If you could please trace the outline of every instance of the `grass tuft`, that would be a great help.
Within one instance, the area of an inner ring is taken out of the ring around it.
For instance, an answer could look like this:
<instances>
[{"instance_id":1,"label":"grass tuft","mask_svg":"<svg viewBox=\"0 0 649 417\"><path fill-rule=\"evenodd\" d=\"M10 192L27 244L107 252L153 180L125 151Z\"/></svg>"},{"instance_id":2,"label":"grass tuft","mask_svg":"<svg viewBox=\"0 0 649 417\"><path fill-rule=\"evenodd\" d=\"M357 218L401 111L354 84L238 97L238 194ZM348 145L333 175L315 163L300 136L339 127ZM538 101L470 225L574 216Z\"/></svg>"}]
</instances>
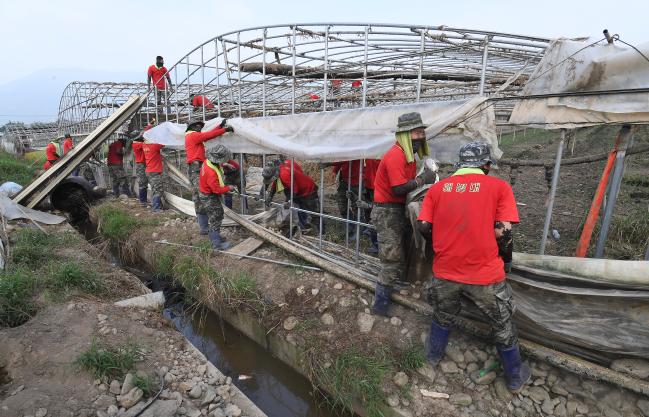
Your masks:
<instances>
[{"instance_id":1,"label":"grass tuft","mask_svg":"<svg viewBox=\"0 0 649 417\"><path fill-rule=\"evenodd\" d=\"M71 291L78 290L91 295L100 295L104 293L106 288L100 277L95 273L73 262L66 262L61 264L57 264L52 268L48 278L48 287L59 293L67 293Z\"/></svg>"},{"instance_id":2,"label":"grass tuft","mask_svg":"<svg viewBox=\"0 0 649 417\"><path fill-rule=\"evenodd\" d=\"M106 238L117 241L125 241L129 236L141 223L130 214L116 207L109 205L105 205L97 208L97 212L99 219L99 229L101 234Z\"/></svg>"},{"instance_id":3,"label":"grass tuft","mask_svg":"<svg viewBox=\"0 0 649 417\"><path fill-rule=\"evenodd\" d=\"M36 279L31 272L23 269L7 271L0 271L0 328L9 327L16 327L28 321L35 313L37 309L33 299L33 295L36 288Z\"/></svg>"},{"instance_id":4,"label":"grass tuft","mask_svg":"<svg viewBox=\"0 0 649 417\"><path fill-rule=\"evenodd\" d=\"M360 352L355 348L348 348L340 353L331 366L327 368L321 367L315 367L315 374L317 385L326 387L330 390L331 398L335 405L341 405L351 410L354 401L360 401L363 406L368 417L383 417L382 406L386 396L381 388L381 382L386 373L391 369L392 362L387 351L381 349L376 351L371 355L367 355Z\"/></svg>"},{"instance_id":5,"label":"grass tuft","mask_svg":"<svg viewBox=\"0 0 649 417\"><path fill-rule=\"evenodd\" d=\"M107 345L100 345L94 340L90 347L79 355L75 363L85 370L90 372L97 378L107 381L113 379L121 380L129 370L131 370L137 360L138 346L134 343L130 341L122 345L116 347L112 347Z\"/></svg>"},{"instance_id":6,"label":"grass tuft","mask_svg":"<svg viewBox=\"0 0 649 417\"><path fill-rule=\"evenodd\" d=\"M22 266L27 266L36 268L41 266L51 256L48 250L56 239L37 229L25 228L16 231L17 242L12 248L12 261L16 264Z\"/></svg>"},{"instance_id":7,"label":"grass tuft","mask_svg":"<svg viewBox=\"0 0 649 417\"><path fill-rule=\"evenodd\" d=\"M139 388L144 392L144 397L150 397L155 394L159 387L159 383L152 376L148 375L141 376L136 374L134 377L134 385Z\"/></svg>"},{"instance_id":8,"label":"grass tuft","mask_svg":"<svg viewBox=\"0 0 649 417\"><path fill-rule=\"evenodd\" d=\"M154 258L153 273L158 277L172 277L175 259L174 252L170 249L165 249L158 252Z\"/></svg>"},{"instance_id":9,"label":"grass tuft","mask_svg":"<svg viewBox=\"0 0 649 417\"><path fill-rule=\"evenodd\" d=\"M31 182L36 172L40 166L38 163L32 164L25 160L12 155L4 151L0 151L0 177L3 183L5 181L9 181L17 183L23 186L25 186Z\"/></svg>"},{"instance_id":10,"label":"grass tuft","mask_svg":"<svg viewBox=\"0 0 649 417\"><path fill-rule=\"evenodd\" d=\"M413 371L422 367L426 362L426 358L422 346L416 344L412 344L404 350L401 354L398 359L397 366L403 371Z\"/></svg>"}]
</instances>

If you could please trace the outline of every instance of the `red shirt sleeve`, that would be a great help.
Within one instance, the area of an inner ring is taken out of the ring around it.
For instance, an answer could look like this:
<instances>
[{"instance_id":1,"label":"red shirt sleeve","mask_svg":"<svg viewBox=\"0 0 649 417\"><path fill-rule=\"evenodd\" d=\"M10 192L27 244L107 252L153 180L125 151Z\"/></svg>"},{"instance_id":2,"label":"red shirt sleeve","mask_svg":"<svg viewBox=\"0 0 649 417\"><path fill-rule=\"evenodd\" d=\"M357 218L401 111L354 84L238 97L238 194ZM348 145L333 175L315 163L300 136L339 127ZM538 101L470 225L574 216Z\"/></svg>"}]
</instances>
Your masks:
<instances>
[{"instance_id":1,"label":"red shirt sleeve","mask_svg":"<svg viewBox=\"0 0 649 417\"><path fill-rule=\"evenodd\" d=\"M150 66L149 67L147 73L149 78L150 77L151 77L154 71L154 66L152 65Z\"/></svg>"},{"instance_id":2,"label":"red shirt sleeve","mask_svg":"<svg viewBox=\"0 0 649 417\"><path fill-rule=\"evenodd\" d=\"M506 221L514 223L519 223L519 217L513 191L510 185L503 181L501 185L498 202L497 203L495 221Z\"/></svg>"},{"instance_id":3,"label":"red shirt sleeve","mask_svg":"<svg viewBox=\"0 0 649 417\"><path fill-rule=\"evenodd\" d=\"M205 132L196 132L190 136L190 140L194 143L201 143L219 136L224 134L226 131L225 129L217 126L217 127L209 131Z\"/></svg>"},{"instance_id":4,"label":"red shirt sleeve","mask_svg":"<svg viewBox=\"0 0 649 417\"><path fill-rule=\"evenodd\" d=\"M433 223L433 219L437 200L437 193L436 189L439 187L432 186L427 192L423 201L418 218L418 220L423 221L430 223Z\"/></svg>"},{"instance_id":5,"label":"red shirt sleeve","mask_svg":"<svg viewBox=\"0 0 649 417\"><path fill-rule=\"evenodd\" d=\"M412 179L408 175L406 169L407 165L406 161L405 156L402 152L394 152L391 158L384 159L384 162L386 165L388 175L388 179L390 187L393 187L405 184Z\"/></svg>"}]
</instances>

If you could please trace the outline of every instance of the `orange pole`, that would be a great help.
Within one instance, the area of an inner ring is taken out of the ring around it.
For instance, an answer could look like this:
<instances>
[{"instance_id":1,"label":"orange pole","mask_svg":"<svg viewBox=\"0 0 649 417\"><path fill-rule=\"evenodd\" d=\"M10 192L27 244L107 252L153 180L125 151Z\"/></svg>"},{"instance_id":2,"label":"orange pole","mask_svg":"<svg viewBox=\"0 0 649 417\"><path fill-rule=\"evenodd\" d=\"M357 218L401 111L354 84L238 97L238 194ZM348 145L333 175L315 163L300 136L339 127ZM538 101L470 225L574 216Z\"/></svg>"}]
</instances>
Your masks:
<instances>
[{"instance_id":1,"label":"orange pole","mask_svg":"<svg viewBox=\"0 0 649 417\"><path fill-rule=\"evenodd\" d=\"M621 137L621 131L617 136L614 145L613 150L609 153L606 165L599 183L593 200L578 244L575 256L578 257L585 257L589 247L594 227L598 218L609 177L613 167Z\"/></svg>"}]
</instances>

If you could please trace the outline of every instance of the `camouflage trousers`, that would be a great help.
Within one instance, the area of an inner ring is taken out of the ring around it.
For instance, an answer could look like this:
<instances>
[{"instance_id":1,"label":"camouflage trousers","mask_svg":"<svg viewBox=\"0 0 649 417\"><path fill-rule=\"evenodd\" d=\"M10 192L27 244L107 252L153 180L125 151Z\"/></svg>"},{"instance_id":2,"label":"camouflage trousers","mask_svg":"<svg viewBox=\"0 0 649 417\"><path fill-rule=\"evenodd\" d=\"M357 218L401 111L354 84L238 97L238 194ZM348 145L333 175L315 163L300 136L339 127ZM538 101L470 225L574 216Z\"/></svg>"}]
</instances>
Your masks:
<instances>
[{"instance_id":1,"label":"camouflage trousers","mask_svg":"<svg viewBox=\"0 0 649 417\"><path fill-rule=\"evenodd\" d=\"M461 296L463 295L470 299L487 318L491 326L494 338L497 344L502 347L510 346L517 342L517 331L511 319L515 310L511 288L505 280L498 283L489 285L480 285L464 284L442 279L434 279L428 286L428 300L434 309L433 317L436 322L445 327L454 326L461 311Z\"/></svg>"},{"instance_id":2,"label":"camouflage trousers","mask_svg":"<svg viewBox=\"0 0 649 417\"><path fill-rule=\"evenodd\" d=\"M146 174L148 178L147 179L151 186L153 197L158 196L163 197L164 189L164 181L162 173L151 172Z\"/></svg>"},{"instance_id":3,"label":"camouflage trousers","mask_svg":"<svg viewBox=\"0 0 649 417\"><path fill-rule=\"evenodd\" d=\"M411 232L411 228L408 221L405 216L405 206L396 204L384 205L376 204L371 213L371 217L372 223L375 227L378 236L379 254L379 258L381 262L381 268L378 277L378 282L386 286L393 286L396 281L401 279L405 271L406 261L406 249Z\"/></svg>"},{"instance_id":4,"label":"camouflage trousers","mask_svg":"<svg viewBox=\"0 0 649 417\"><path fill-rule=\"evenodd\" d=\"M224 217L224 213L221 196L216 194L209 194L199 193L199 197L202 205L206 208L206 213L205 213L208 217L209 227L209 231L214 231L219 232Z\"/></svg>"},{"instance_id":5,"label":"camouflage trousers","mask_svg":"<svg viewBox=\"0 0 649 417\"><path fill-rule=\"evenodd\" d=\"M319 207L318 194L316 189L312 194L305 196L294 196L293 199L294 205L301 209L319 213ZM307 213L298 212L298 217L301 229L310 228L314 230L319 230L319 218Z\"/></svg>"},{"instance_id":6,"label":"camouflage trousers","mask_svg":"<svg viewBox=\"0 0 649 417\"><path fill-rule=\"evenodd\" d=\"M199 184L200 173L202 162L196 161L188 165L188 177L190 182L192 193L192 201L194 202L196 214L207 214L205 205L203 201L200 197Z\"/></svg>"},{"instance_id":7,"label":"camouflage trousers","mask_svg":"<svg viewBox=\"0 0 649 417\"><path fill-rule=\"evenodd\" d=\"M79 175L89 182L94 185L96 185L96 181L95 179L94 172L90 163L86 162L82 162L79 166Z\"/></svg>"},{"instance_id":8,"label":"camouflage trousers","mask_svg":"<svg viewBox=\"0 0 649 417\"><path fill-rule=\"evenodd\" d=\"M146 167L145 168L145 163L136 163L136 173L138 181L138 188L143 189L147 188L148 183L148 179L145 171Z\"/></svg>"},{"instance_id":9,"label":"camouflage trousers","mask_svg":"<svg viewBox=\"0 0 649 417\"><path fill-rule=\"evenodd\" d=\"M127 176L124 170L123 165L108 165L109 175L110 175L111 183L113 189L119 188L121 190L128 189L129 187Z\"/></svg>"},{"instance_id":10,"label":"camouflage trousers","mask_svg":"<svg viewBox=\"0 0 649 417\"><path fill-rule=\"evenodd\" d=\"M347 218L347 213L349 209L349 219L356 220L356 216L357 210L356 201L349 201L346 194L348 190L348 183L344 181L340 180L338 186L337 191L335 196L341 217ZM358 194L358 186L352 186L350 190L356 195Z\"/></svg>"}]
</instances>

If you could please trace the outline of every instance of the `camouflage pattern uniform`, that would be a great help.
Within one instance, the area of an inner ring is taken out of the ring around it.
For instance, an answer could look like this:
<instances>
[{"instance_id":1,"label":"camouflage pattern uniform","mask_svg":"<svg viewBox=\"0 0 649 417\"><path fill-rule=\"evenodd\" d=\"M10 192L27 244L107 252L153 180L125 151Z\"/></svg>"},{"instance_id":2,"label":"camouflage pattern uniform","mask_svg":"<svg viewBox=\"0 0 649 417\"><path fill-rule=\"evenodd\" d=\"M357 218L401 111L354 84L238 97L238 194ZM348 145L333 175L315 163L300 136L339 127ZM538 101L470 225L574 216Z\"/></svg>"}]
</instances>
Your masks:
<instances>
[{"instance_id":1,"label":"camouflage pattern uniform","mask_svg":"<svg viewBox=\"0 0 649 417\"><path fill-rule=\"evenodd\" d=\"M395 281L400 280L405 272L406 260L406 248L410 237L411 229L408 221L405 215L405 206L401 204L393 203L382 204L376 203L373 208L371 214L372 223L375 227L378 235L379 253L379 258L381 262L381 269L378 276L378 282L383 285L389 287L393 287Z\"/></svg>"},{"instance_id":2,"label":"camouflage pattern uniform","mask_svg":"<svg viewBox=\"0 0 649 417\"><path fill-rule=\"evenodd\" d=\"M95 179L94 172L90 163L88 162L83 162L78 167L79 171L79 175L89 182L94 185L96 185L96 181Z\"/></svg>"},{"instance_id":3,"label":"camouflage pattern uniform","mask_svg":"<svg viewBox=\"0 0 649 417\"><path fill-rule=\"evenodd\" d=\"M204 201L200 198L201 194L198 187L199 185L200 173L202 162L194 161L188 165L188 175L190 182L192 190L192 201L194 202L196 214L207 214L206 207Z\"/></svg>"},{"instance_id":4,"label":"camouflage pattern uniform","mask_svg":"<svg viewBox=\"0 0 649 417\"><path fill-rule=\"evenodd\" d=\"M454 327L461 310L461 295L465 295L480 309L490 322L496 342L502 346L511 346L517 342L517 332L512 320L512 316L515 310L511 288L505 280L498 283L489 285L478 285L464 284L442 279L433 279L428 286L428 300L434 309L433 316L434 320L442 326L449 328Z\"/></svg>"},{"instance_id":5,"label":"camouflage pattern uniform","mask_svg":"<svg viewBox=\"0 0 649 417\"><path fill-rule=\"evenodd\" d=\"M148 184L148 180L147 175L145 171L146 168L145 163L136 163L136 173L138 181L138 187L141 188L146 188Z\"/></svg>"},{"instance_id":6,"label":"camouflage pattern uniform","mask_svg":"<svg viewBox=\"0 0 649 417\"><path fill-rule=\"evenodd\" d=\"M347 218L348 206L348 200L349 202L349 219L356 220L356 215L357 211L356 200L349 201L346 194L348 191L348 182L341 180L339 180L337 191L335 196L338 206L341 217ZM349 190L355 194L357 194L358 190L358 186L352 186Z\"/></svg>"},{"instance_id":7,"label":"camouflage pattern uniform","mask_svg":"<svg viewBox=\"0 0 649 417\"><path fill-rule=\"evenodd\" d=\"M301 209L310 211L315 212L319 212L318 195L317 188L315 192L307 196L293 196L294 205ZM298 212L298 216L301 226L308 228L310 227L314 230L319 230L319 217L315 217L308 213Z\"/></svg>"},{"instance_id":8,"label":"camouflage pattern uniform","mask_svg":"<svg viewBox=\"0 0 649 417\"><path fill-rule=\"evenodd\" d=\"M113 188L119 187L120 190L126 190L130 188L125 170L124 171L123 165L108 165L108 168L111 181L111 184Z\"/></svg>"},{"instance_id":9,"label":"camouflage pattern uniform","mask_svg":"<svg viewBox=\"0 0 649 417\"><path fill-rule=\"evenodd\" d=\"M214 194L205 194L199 192L199 197L202 206L206 208L206 213L208 217L209 225L209 230L212 231L220 232L220 227L224 216L224 212L220 195Z\"/></svg>"},{"instance_id":10,"label":"camouflage pattern uniform","mask_svg":"<svg viewBox=\"0 0 649 417\"><path fill-rule=\"evenodd\" d=\"M148 182L150 183L154 197L158 196L162 198L164 190L164 180L162 174L163 173L151 172L147 174L148 176Z\"/></svg>"}]
</instances>

